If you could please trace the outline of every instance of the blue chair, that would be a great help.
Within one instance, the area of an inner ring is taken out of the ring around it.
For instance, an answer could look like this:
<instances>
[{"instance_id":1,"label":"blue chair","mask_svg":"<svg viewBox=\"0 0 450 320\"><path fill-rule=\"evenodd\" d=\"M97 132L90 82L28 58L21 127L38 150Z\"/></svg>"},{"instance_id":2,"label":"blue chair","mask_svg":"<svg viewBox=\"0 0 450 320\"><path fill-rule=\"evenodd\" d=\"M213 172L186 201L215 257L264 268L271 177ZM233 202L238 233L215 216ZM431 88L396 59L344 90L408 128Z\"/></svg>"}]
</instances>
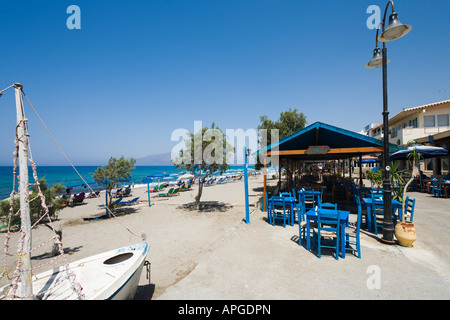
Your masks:
<instances>
[{"instance_id":1,"label":"blue chair","mask_svg":"<svg viewBox=\"0 0 450 320\"><path fill-rule=\"evenodd\" d=\"M280 194L278 195L285 197L292 197L291 193L289 192L280 192Z\"/></svg>"},{"instance_id":2,"label":"blue chair","mask_svg":"<svg viewBox=\"0 0 450 320\"><path fill-rule=\"evenodd\" d=\"M371 213L372 223L374 227L374 231L377 236L378 234L378 227L383 227L384 213L384 204L383 199L380 198L382 197L374 196L372 193L372 208Z\"/></svg>"},{"instance_id":3,"label":"blue chair","mask_svg":"<svg viewBox=\"0 0 450 320\"><path fill-rule=\"evenodd\" d=\"M383 194L383 190L382 189L378 189L371 187L370 189L370 193L373 194Z\"/></svg>"},{"instance_id":4,"label":"blue chair","mask_svg":"<svg viewBox=\"0 0 450 320\"><path fill-rule=\"evenodd\" d=\"M433 179L432 181L431 190L431 194L432 192L433 196L437 196L439 199L442 192L443 194L441 186L438 181L438 180Z\"/></svg>"},{"instance_id":5,"label":"blue chair","mask_svg":"<svg viewBox=\"0 0 450 320\"><path fill-rule=\"evenodd\" d=\"M413 220L415 204L416 199L411 199L408 197L407 196L405 203L405 215L406 213L405 220L407 220L413 222Z\"/></svg>"},{"instance_id":6,"label":"blue chair","mask_svg":"<svg viewBox=\"0 0 450 320\"><path fill-rule=\"evenodd\" d=\"M319 202L319 206L318 204L319 209L332 209L337 210L337 204L327 203L323 203Z\"/></svg>"},{"instance_id":7,"label":"blue chair","mask_svg":"<svg viewBox=\"0 0 450 320\"><path fill-rule=\"evenodd\" d=\"M317 212L318 218L317 223L317 227L313 229L313 245L318 251L318 257L321 258L321 248L331 248L335 250L336 260L340 259L339 258L339 230L340 226L339 219L339 214L337 209L319 209Z\"/></svg>"},{"instance_id":8,"label":"blue chair","mask_svg":"<svg viewBox=\"0 0 450 320\"><path fill-rule=\"evenodd\" d=\"M314 191L309 190L305 190L302 194L302 201L304 205L305 209L305 211L307 211L315 207L316 203L315 197L314 195Z\"/></svg>"},{"instance_id":9,"label":"blue chair","mask_svg":"<svg viewBox=\"0 0 450 320\"><path fill-rule=\"evenodd\" d=\"M357 216L357 220L355 228L346 228L345 235L345 250L347 250L358 253L357 254L358 258L361 258L360 239L360 229L362 214L361 202L358 196L355 198L357 205L358 209ZM354 248L350 247L350 245L355 245L356 247Z\"/></svg>"},{"instance_id":10,"label":"blue chair","mask_svg":"<svg viewBox=\"0 0 450 320\"><path fill-rule=\"evenodd\" d=\"M351 186L351 191L353 196L354 204L356 204L357 206L356 197L360 198L360 193L358 188L355 187L357 186L353 183Z\"/></svg>"},{"instance_id":11,"label":"blue chair","mask_svg":"<svg viewBox=\"0 0 450 320\"><path fill-rule=\"evenodd\" d=\"M301 245L302 239L306 240L306 229L307 227L305 213L304 204L301 202L297 203L296 204L296 211L298 219L299 231L299 240L298 244Z\"/></svg>"},{"instance_id":12,"label":"blue chair","mask_svg":"<svg viewBox=\"0 0 450 320\"><path fill-rule=\"evenodd\" d=\"M277 197L273 196L269 201L269 211L270 221L273 226L275 225L275 221L278 220L283 220L283 224L285 228L286 226L286 221L289 221L289 213L286 212L286 205L284 197Z\"/></svg>"}]
</instances>

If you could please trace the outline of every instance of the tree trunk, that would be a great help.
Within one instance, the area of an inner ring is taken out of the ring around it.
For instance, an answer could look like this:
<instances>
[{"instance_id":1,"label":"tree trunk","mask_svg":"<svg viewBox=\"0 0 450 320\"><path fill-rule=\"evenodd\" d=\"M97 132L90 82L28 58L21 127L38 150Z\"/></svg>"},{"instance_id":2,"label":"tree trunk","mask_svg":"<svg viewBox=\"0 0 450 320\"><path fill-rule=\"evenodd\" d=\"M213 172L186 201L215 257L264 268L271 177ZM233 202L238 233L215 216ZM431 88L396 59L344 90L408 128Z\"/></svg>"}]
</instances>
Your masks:
<instances>
[{"instance_id":1,"label":"tree trunk","mask_svg":"<svg viewBox=\"0 0 450 320\"><path fill-rule=\"evenodd\" d=\"M112 206L113 201L112 200L112 189L110 190L106 190L106 191L108 195L108 203L106 205L106 215L108 219L111 218L111 212L114 208Z\"/></svg>"},{"instance_id":2,"label":"tree trunk","mask_svg":"<svg viewBox=\"0 0 450 320\"><path fill-rule=\"evenodd\" d=\"M200 200L202 193L203 183L202 179L199 179L199 187L197 196L195 198L197 210L200 210L201 207Z\"/></svg>"},{"instance_id":3,"label":"tree trunk","mask_svg":"<svg viewBox=\"0 0 450 320\"><path fill-rule=\"evenodd\" d=\"M201 209L201 205L200 201L202 194L203 184L205 180L209 174L208 172L204 177L199 177L199 187L197 196L195 198L197 210L199 210Z\"/></svg>"},{"instance_id":4,"label":"tree trunk","mask_svg":"<svg viewBox=\"0 0 450 320\"><path fill-rule=\"evenodd\" d=\"M420 171L418 167L418 164L416 164L416 160L414 157L413 162L413 166L410 179L406 184L403 191L402 206L402 222L405 222L406 213L405 209L406 193L409 186L414 179L419 173L420 175Z\"/></svg>"}]
</instances>

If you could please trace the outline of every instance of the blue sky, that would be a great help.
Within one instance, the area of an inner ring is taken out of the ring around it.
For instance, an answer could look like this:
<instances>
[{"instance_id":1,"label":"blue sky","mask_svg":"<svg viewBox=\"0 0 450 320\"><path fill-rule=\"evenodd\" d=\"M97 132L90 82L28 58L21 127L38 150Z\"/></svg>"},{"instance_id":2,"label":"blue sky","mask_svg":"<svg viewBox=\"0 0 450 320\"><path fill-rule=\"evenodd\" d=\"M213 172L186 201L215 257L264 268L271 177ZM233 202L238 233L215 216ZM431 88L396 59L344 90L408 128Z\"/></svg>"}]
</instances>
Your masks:
<instances>
[{"instance_id":1,"label":"blue sky","mask_svg":"<svg viewBox=\"0 0 450 320\"><path fill-rule=\"evenodd\" d=\"M363 67L371 58L375 43L375 31L366 27L368 5L378 5L383 11L387 1L362 1L234 0L147 0L111 1L55 0L35 1L2 1L0 12L0 90L18 81L62 148L76 165L102 165L112 156L141 157L170 151L176 143L169 140L174 129L183 128L192 131L196 119L209 126L213 121L222 129L257 128L261 114L275 120L283 110L295 108L304 113L309 124L319 121L358 132L367 124L382 121L382 69L369 70ZM388 44L388 93L390 117L406 108L443 100L445 96L438 90L446 90L450 98L450 18L450 2L446 0L413 1L397 0L394 5L401 22L413 25L413 30L405 37ZM53 143L26 103L33 154L39 165L67 165L65 159ZM15 120L14 93L11 89L0 100L0 165L11 165ZM81 30L68 30L66 8L73 3L81 8Z\"/></svg>"}]
</instances>

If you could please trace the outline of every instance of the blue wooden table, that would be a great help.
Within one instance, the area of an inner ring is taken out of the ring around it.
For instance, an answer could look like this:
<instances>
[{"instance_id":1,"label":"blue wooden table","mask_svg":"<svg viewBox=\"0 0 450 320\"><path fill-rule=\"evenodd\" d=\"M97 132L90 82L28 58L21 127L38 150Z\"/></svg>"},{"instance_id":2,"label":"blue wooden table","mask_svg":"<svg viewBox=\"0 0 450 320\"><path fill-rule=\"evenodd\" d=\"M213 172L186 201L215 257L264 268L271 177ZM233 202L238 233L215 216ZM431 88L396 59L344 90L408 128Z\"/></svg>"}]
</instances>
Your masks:
<instances>
[{"instance_id":1,"label":"blue wooden table","mask_svg":"<svg viewBox=\"0 0 450 320\"><path fill-rule=\"evenodd\" d=\"M372 231L372 215L371 211L373 203L371 198L362 198L363 202L365 206L367 213L367 221L368 229L371 233ZM402 203L396 200L392 200L393 219L396 219L395 213L398 209L398 214L400 220L402 216Z\"/></svg>"},{"instance_id":2,"label":"blue wooden table","mask_svg":"<svg viewBox=\"0 0 450 320\"><path fill-rule=\"evenodd\" d=\"M338 210L340 223L340 237L341 247L340 249L342 258L345 258L345 228L348 222L348 218L351 211ZM307 250L310 250L310 222L318 220L317 212L315 208L314 208L306 212L307 230ZM328 209L317 209L324 213L331 213L335 211Z\"/></svg>"}]
</instances>

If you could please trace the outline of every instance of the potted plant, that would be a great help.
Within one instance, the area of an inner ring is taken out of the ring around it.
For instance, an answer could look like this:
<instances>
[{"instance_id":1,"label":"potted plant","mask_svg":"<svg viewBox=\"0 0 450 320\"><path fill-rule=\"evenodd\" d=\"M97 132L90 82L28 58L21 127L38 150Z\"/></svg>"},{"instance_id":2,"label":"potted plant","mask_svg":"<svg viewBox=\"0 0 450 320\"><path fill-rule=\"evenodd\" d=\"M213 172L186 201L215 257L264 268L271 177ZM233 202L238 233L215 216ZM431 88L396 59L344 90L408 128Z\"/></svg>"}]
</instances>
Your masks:
<instances>
[{"instance_id":1,"label":"potted plant","mask_svg":"<svg viewBox=\"0 0 450 320\"><path fill-rule=\"evenodd\" d=\"M407 157L410 161L412 158L412 169L411 176L409 180L406 184L403 191L402 208L402 220L397 222L395 229L395 236L397 239L399 244L406 247L412 247L413 242L416 240L416 231L413 222L406 220L405 201L406 203L406 193L409 186L416 176L420 174L419 166L420 164L421 154L414 147ZM414 141L408 143L410 146L414 144Z\"/></svg>"}]
</instances>

